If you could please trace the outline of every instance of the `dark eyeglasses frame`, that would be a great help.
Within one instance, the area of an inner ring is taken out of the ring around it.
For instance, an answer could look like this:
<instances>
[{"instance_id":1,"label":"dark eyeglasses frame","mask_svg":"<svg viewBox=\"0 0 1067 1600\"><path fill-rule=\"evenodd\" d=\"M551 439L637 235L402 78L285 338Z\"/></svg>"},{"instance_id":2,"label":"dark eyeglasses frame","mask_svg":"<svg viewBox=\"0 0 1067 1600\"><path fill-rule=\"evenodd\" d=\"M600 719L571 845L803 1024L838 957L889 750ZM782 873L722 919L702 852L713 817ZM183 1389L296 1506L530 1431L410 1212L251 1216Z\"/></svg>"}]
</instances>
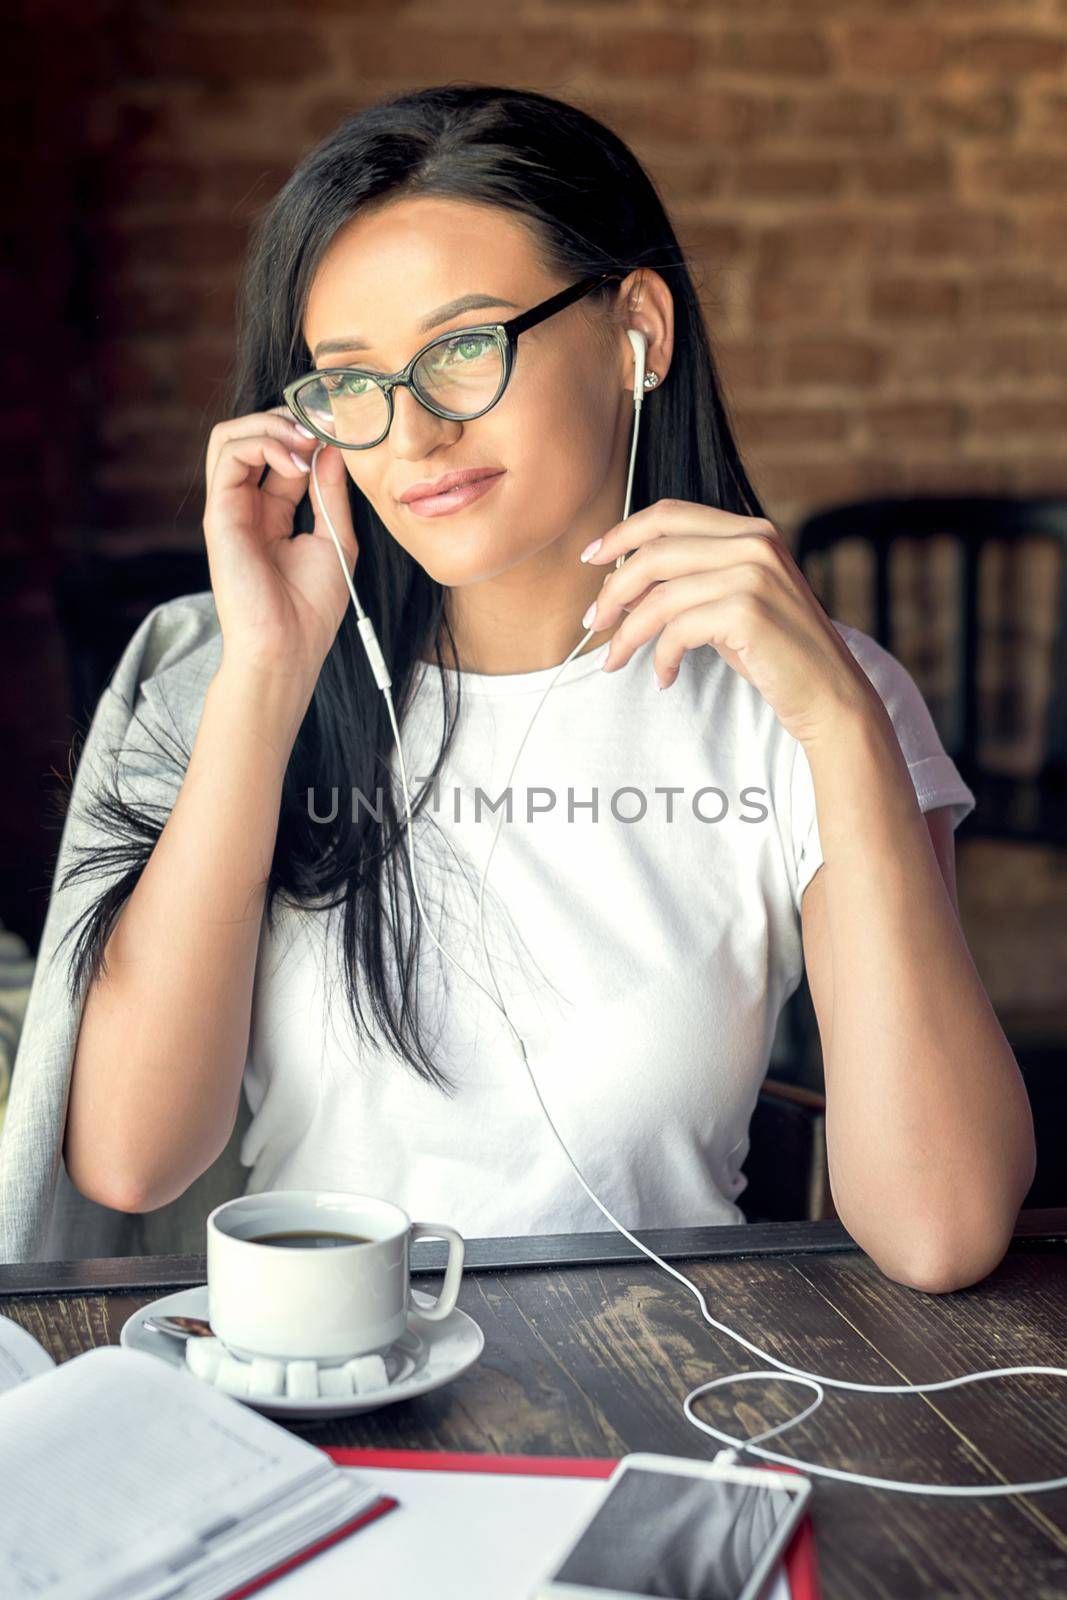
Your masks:
<instances>
[{"instance_id":1,"label":"dark eyeglasses frame","mask_svg":"<svg viewBox=\"0 0 1067 1600\"><path fill-rule=\"evenodd\" d=\"M398 387L407 387L425 408L435 415L448 420L472 420L484 414L499 402L506 390L514 369L519 335L566 308L597 288L610 282L623 280L628 274L622 268L600 272L554 295L530 309L507 321L451 329L431 340L416 353L405 367L396 373L386 376L351 366L322 368L302 375L284 387L284 400L298 420L320 439L341 449L362 450L376 447L387 437L394 417L393 391ZM413 371L420 358L435 345L473 334L488 334L496 340L502 356L503 376L499 390L488 405L473 413L457 413L441 407L420 392L413 380ZM356 373L373 381L385 394L388 411L387 421L380 436L367 444L354 444L340 441L320 430L300 406L298 395L302 387L327 375Z\"/></svg>"}]
</instances>

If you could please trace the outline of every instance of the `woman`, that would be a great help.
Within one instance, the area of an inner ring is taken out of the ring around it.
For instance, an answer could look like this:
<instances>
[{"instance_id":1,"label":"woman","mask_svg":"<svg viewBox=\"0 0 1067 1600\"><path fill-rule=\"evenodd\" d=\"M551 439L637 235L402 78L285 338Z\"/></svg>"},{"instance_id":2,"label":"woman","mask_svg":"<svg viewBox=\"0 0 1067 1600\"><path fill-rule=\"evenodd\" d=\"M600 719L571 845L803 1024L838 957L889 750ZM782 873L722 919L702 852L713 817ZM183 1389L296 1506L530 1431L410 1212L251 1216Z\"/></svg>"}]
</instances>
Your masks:
<instances>
[{"instance_id":1,"label":"woman","mask_svg":"<svg viewBox=\"0 0 1067 1600\"><path fill-rule=\"evenodd\" d=\"M972 964L954 909L952 828L973 805L905 669L866 635L827 618L758 502L733 443L691 278L652 183L620 140L577 109L536 94L461 84L408 95L351 118L301 163L259 226L244 287L234 417L211 432L204 524L212 591L161 606L130 644L143 670L135 723L94 814L109 851L82 851L72 882L108 870L109 886L86 907L70 968L79 1021L63 1138L68 1178L94 1204L137 1215L171 1207L217 1162L234 1134L243 1086L251 1117L238 1151L249 1189L322 1186L380 1193L475 1236L604 1228L547 1126L498 1010L477 939L477 886L496 825L495 801L536 708L585 627L596 629L543 702L516 774L512 820L493 858L486 914L494 971L554 1122L592 1188L629 1228L739 1222L748 1126L781 1009L807 966L826 1061L828 1154L834 1199L843 1223L888 1275L932 1292L975 1281L999 1261L1033 1170L1032 1122L1017 1067ZM522 331L511 374L466 421L398 386L389 409L379 384L442 334L420 365L424 393L455 394L489 349L478 334L614 267L620 272ZM306 474L313 449L333 437L317 460L319 486L387 661L413 790L417 884L437 936L466 974L449 967L414 915L392 728L356 633L346 582ZM649 385L629 516L622 524L632 415L633 327L646 336ZM411 494L474 468L482 488L421 503Z\"/></svg>"}]
</instances>

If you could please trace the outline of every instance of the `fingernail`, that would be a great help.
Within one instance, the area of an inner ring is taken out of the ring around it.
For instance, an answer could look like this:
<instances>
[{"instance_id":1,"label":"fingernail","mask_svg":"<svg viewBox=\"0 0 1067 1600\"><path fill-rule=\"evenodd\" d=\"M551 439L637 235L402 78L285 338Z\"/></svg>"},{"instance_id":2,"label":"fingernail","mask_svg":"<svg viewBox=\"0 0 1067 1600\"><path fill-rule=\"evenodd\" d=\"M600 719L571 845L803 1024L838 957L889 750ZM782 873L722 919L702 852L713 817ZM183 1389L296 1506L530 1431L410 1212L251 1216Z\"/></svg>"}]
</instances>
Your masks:
<instances>
[{"instance_id":1,"label":"fingernail","mask_svg":"<svg viewBox=\"0 0 1067 1600\"><path fill-rule=\"evenodd\" d=\"M581 553L580 560L584 562L588 561L598 550L603 542L603 536L590 543Z\"/></svg>"},{"instance_id":2,"label":"fingernail","mask_svg":"<svg viewBox=\"0 0 1067 1600\"><path fill-rule=\"evenodd\" d=\"M595 617L598 602L594 601L589 607L581 619L583 627L588 628L591 626Z\"/></svg>"},{"instance_id":3,"label":"fingernail","mask_svg":"<svg viewBox=\"0 0 1067 1600\"><path fill-rule=\"evenodd\" d=\"M306 472L310 472L310 464L295 452L291 451L289 453L291 458L296 465Z\"/></svg>"},{"instance_id":4,"label":"fingernail","mask_svg":"<svg viewBox=\"0 0 1067 1600\"><path fill-rule=\"evenodd\" d=\"M299 433L309 440L313 440L317 437L313 432L298 422L293 425Z\"/></svg>"}]
</instances>

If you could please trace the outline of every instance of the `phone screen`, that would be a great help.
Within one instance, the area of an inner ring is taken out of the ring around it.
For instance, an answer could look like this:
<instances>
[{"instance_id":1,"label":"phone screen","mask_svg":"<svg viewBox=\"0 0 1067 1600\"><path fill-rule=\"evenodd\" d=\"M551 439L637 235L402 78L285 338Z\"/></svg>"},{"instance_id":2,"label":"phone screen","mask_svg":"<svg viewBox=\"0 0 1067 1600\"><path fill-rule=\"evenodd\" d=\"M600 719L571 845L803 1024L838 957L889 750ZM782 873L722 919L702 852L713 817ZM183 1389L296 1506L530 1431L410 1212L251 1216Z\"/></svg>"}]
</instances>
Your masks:
<instances>
[{"instance_id":1,"label":"phone screen","mask_svg":"<svg viewBox=\"0 0 1067 1600\"><path fill-rule=\"evenodd\" d=\"M668 1600L737 1600L766 1546L793 1508L794 1499L783 1489L633 1467L622 1473L551 1581Z\"/></svg>"}]
</instances>

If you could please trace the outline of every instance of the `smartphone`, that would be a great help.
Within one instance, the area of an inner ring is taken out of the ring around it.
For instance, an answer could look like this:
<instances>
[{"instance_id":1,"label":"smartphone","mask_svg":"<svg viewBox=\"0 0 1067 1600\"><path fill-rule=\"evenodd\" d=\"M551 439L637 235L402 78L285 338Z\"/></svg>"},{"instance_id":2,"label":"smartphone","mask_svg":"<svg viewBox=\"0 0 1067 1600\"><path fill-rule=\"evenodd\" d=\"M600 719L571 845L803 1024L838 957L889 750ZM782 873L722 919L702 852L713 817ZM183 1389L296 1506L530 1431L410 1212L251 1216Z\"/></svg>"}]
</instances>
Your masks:
<instances>
[{"instance_id":1,"label":"smartphone","mask_svg":"<svg viewBox=\"0 0 1067 1600\"><path fill-rule=\"evenodd\" d=\"M529 1600L725 1600L757 1600L809 1504L812 1482L799 1474L733 1465L725 1466L652 1453L634 1453L621 1458L606 1484L604 1498L561 1560L530 1594Z\"/></svg>"}]
</instances>

